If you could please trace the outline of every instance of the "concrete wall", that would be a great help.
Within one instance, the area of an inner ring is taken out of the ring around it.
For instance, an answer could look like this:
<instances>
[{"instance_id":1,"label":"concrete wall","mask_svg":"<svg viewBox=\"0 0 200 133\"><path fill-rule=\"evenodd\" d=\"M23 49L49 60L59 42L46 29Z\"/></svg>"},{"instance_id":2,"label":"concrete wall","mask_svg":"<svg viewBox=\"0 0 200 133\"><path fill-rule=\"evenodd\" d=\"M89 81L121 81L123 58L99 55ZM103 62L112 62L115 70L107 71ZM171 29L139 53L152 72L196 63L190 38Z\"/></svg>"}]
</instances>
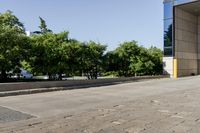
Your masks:
<instances>
[{"instance_id":1,"label":"concrete wall","mask_svg":"<svg viewBox=\"0 0 200 133\"><path fill-rule=\"evenodd\" d=\"M172 78L173 74L173 57L163 57L163 70L164 70L163 74L166 75L170 75Z\"/></svg>"},{"instance_id":2,"label":"concrete wall","mask_svg":"<svg viewBox=\"0 0 200 133\"><path fill-rule=\"evenodd\" d=\"M175 10L175 57L178 61L178 76L188 76L192 74L198 75L198 16L196 16L179 8L180 7L176 7Z\"/></svg>"}]
</instances>

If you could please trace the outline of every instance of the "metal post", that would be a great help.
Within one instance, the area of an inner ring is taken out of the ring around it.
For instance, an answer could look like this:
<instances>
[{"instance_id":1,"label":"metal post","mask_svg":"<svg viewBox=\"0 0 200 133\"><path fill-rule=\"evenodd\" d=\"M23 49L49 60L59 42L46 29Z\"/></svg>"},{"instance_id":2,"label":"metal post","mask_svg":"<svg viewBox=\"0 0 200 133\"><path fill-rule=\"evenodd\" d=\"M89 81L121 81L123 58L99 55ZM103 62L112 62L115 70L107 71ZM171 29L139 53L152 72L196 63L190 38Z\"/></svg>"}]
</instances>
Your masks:
<instances>
[{"instance_id":1,"label":"metal post","mask_svg":"<svg viewBox=\"0 0 200 133\"><path fill-rule=\"evenodd\" d=\"M178 63L177 59L173 59L173 74L174 78L178 78Z\"/></svg>"}]
</instances>

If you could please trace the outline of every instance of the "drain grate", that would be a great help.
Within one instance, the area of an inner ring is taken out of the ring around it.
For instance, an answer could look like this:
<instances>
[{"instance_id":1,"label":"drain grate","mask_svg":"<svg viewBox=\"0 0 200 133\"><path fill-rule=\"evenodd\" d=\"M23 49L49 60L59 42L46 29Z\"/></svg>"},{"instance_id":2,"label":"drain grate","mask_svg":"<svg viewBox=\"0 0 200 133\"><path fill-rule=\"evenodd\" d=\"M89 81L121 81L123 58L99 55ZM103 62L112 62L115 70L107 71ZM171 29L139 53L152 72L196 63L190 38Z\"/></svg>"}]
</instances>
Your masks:
<instances>
[{"instance_id":1,"label":"drain grate","mask_svg":"<svg viewBox=\"0 0 200 133\"><path fill-rule=\"evenodd\" d=\"M34 117L34 116L24 113L17 111L7 108L0 106L0 123L10 122L15 121L26 120Z\"/></svg>"}]
</instances>

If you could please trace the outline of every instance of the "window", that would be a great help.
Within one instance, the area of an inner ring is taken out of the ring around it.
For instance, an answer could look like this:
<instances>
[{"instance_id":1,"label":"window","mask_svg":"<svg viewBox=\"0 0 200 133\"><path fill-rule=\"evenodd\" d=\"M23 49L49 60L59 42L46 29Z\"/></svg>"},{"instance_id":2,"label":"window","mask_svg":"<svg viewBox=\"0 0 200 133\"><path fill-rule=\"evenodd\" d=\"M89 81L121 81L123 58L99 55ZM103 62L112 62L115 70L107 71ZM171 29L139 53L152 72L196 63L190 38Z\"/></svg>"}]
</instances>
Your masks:
<instances>
[{"instance_id":1,"label":"window","mask_svg":"<svg viewBox=\"0 0 200 133\"><path fill-rule=\"evenodd\" d=\"M171 19L167 19L169 20L164 20L164 47L167 47L172 46L172 34L173 36L172 30L173 32L172 26L173 20Z\"/></svg>"},{"instance_id":2,"label":"window","mask_svg":"<svg viewBox=\"0 0 200 133\"><path fill-rule=\"evenodd\" d=\"M173 2L168 2L164 3L164 56L172 56L173 54Z\"/></svg>"},{"instance_id":3,"label":"window","mask_svg":"<svg viewBox=\"0 0 200 133\"><path fill-rule=\"evenodd\" d=\"M164 56L172 56L173 52L172 54L172 47L164 47Z\"/></svg>"},{"instance_id":4,"label":"window","mask_svg":"<svg viewBox=\"0 0 200 133\"><path fill-rule=\"evenodd\" d=\"M172 22L173 24L173 19L166 19L168 20L164 20L164 55L167 56L172 56L173 54L172 50L173 52L173 29L171 28L173 28L172 24L173 26Z\"/></svg>"},{"instance_id":5,"label":"window","mask_svg":"<svg viewBox=\"0 0 200 133\"><path fill-rule=\"evenodd\" d=\"M168 19L173 17L173 3L171 2L166 2L168 3L164 3L164 19Z\"/></svg>"}]
</instances>

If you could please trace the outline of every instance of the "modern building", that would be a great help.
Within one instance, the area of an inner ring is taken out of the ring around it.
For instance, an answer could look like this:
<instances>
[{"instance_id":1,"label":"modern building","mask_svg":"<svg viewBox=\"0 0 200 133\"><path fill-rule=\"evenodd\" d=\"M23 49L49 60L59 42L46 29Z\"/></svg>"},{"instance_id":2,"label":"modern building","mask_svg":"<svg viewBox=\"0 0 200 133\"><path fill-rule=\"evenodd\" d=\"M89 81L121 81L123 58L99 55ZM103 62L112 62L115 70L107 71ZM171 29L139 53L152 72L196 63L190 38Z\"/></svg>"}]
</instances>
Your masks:
<instances>
[{"instance_id":1,"label":"modern building","mask_svg":"<svg viewBox=\"0 0 200 133\"><path fill-rule=\"evenodd\" d=\"M26 31L26 35L29 36L31 36L35 34L35 33L30 31Z\"/></svg>"},{"instance_id":2,"label":"modern building","mask_svg":"<svg viewBox=\"0 0 200 133\"><path fill-rule=\"evenodd\" d=\"M25 31L26 35L30 37L31 36L41 34L41 32L39 31L35 31L33 32L29 31Z\"/></svg>"},{"instance_id":3,"label":"modern building","mask_svg":"<svg viewBox=\"0 0 200 133\"><path fill-rule=\"evenodd\" d=\"M171 77L178 77L185 76L196 75L200 74L200 0L164 0L164 56L163 61L164 69L164 73L167 74L171 75Z\"/></svg>"}]
</instances>

